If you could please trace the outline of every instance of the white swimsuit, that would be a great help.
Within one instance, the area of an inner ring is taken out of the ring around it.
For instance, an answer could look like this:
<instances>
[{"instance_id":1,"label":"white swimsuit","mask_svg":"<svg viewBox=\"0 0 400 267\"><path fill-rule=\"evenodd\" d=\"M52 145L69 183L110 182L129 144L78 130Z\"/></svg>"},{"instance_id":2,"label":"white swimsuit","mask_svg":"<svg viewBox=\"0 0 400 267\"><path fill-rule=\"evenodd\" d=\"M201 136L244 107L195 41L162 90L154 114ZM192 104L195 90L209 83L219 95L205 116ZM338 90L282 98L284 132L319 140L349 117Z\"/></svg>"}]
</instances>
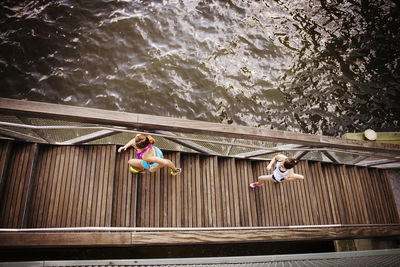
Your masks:
<instances>
[{"instance_id":1,"label":"white swimsuit","mask_svg":"<svg viewBox=\"0 0 400 267\"><path fill-rule=\"evenodd\" d=\"M285 171L280 170L280 167L282 163L282 161L277 161L276 167L273 173L272 177L275 181L279 183L280 182L284 179L287 178L287 175L290 170L291 169L289 169Z\"/></svg>"}]
</instances>

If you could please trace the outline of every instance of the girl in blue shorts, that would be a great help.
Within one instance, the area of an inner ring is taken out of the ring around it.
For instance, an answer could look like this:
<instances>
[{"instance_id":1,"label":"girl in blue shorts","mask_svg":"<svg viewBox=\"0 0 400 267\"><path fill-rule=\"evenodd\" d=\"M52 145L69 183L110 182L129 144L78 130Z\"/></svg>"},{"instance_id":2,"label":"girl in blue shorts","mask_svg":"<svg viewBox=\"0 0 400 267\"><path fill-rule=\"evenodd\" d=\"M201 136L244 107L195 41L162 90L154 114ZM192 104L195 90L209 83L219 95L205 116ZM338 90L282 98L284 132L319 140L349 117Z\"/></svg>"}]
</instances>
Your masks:
<instances>
[{"instance_id":1,"label":"girl in blue shorts","mask_svg":"<svg viewBox=\"0 0 400 267\"><path fill-rule=\"evenodd\" d=\"M137 155L137 159L129 159L128 163L130 167L130 171L134 173L138 173L147 170L150 172L154 172L163 167L170 167L172 175L177 175L182 171L181 168L176 168L173 162L167 159L163 159L163 153L158 147L154 146L155 140L150 135L138 134L130 141L124 146L119 148L118 152L124 151L131 146L134 147Z\"/></svg>"}]
</instances>

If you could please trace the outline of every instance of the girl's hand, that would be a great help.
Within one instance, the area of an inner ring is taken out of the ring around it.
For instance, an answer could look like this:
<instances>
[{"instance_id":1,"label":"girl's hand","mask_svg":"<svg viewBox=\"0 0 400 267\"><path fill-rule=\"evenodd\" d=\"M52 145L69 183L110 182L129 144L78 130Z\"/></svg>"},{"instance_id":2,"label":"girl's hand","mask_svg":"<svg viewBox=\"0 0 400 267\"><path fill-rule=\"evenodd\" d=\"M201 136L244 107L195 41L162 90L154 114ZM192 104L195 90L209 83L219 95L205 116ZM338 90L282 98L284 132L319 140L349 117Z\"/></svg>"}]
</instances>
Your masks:
<instances>
[{"instance_id":1,"label":"girl's hand","mask_svg":"<svg viewBox=\"0 0 400 267\"><path fill-rule=\"evenodd\" d=\"M118 150L119 153L127 150L126 149L123 145L123 147L120 147Z\"/></svg>"}]
</instances>

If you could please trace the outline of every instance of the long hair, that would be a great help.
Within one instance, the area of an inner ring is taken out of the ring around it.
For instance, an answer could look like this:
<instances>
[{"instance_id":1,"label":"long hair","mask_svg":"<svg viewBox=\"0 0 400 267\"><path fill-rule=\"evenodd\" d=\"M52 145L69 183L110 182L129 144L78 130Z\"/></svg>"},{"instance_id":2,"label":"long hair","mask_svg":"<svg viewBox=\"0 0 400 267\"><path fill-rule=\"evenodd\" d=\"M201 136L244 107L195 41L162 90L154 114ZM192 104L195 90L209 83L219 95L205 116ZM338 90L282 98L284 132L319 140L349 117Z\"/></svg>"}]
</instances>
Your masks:
<instances>
[{"instance_id":1,"label":"long hair","mask_svg":"<svg viewBox=\"0 0 400 267\"><path fill-rule=\"evenodd\" d=\"M283 164L286 169L290 169L292 168L299 163L299 160L292 158L287 158L284 162L284 164Z\"/></svg>"},{"instance_id":2,"label":"long hair","mask_svg":"<svg viewBox=\"0 0 400 267\"><path fill-rule=\"evenodd\" d=\"M135 144L137 148L141 149L146 148L149 144L153 144L155 143L155 139L149 135L146 135L142 134L135 137Z\"/></svg>"}]
</instances>

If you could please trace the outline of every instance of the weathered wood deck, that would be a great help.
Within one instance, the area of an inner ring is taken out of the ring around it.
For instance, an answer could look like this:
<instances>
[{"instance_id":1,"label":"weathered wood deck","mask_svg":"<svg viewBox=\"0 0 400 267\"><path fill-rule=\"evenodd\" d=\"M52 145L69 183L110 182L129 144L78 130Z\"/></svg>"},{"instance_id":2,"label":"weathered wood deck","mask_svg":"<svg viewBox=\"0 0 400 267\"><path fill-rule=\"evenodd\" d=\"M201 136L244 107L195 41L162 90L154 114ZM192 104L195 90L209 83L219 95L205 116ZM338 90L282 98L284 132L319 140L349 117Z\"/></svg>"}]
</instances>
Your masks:
<instances>
[{"instance_id":1,"label":"weathered wood deck","mask_svg":"<svg viewBox=\"0 0 400 267\"><path fill-rule=\"evenodd\" d=\"M0 228L49 228L72 227L275 227L310 225L330 225L334 224L367 226L384 225L382 232L384 234L387 225L395 225L399 235L399 219L390 183L385 170L370 168L339 165L308 161L302 161L294 170L305 175L305 181L284 183L277 185L269 183L258 189L250 189L249 185L258 176L266 173L267 161L249 160L165 151L164 156L183 168L183 173L178 176L171 176L166 168L158 172L135 175L128 171L127 160L134 156L132 150L119 154L115 145L101 145L61 146L14 142L1 140L0 145ZM12 241L6 240L14 233L2 233L0 239L3 244Z\"/></svg>"}]
</instances>

